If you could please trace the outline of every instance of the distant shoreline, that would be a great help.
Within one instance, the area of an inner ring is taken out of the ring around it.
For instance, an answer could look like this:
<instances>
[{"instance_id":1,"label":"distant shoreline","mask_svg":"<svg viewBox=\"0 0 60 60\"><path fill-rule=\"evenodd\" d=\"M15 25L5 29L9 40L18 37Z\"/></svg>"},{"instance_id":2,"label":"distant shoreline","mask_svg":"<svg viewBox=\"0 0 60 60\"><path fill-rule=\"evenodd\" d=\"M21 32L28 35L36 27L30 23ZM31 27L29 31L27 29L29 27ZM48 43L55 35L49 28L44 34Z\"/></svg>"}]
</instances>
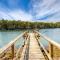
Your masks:
<instances>
[{"instance_id":1,"label":"distant shoreline","mask_svg":"<svg viewBox=\"0 0 60 60\"><path fill-rule=\"evenodd\" d=\"M10 21L12 20L6 20L2 19L4 20L0 20L0 30L18 30L31 29L45 29L56 28L60 28L60 22L54 22L56 23L50 22L51 23L47 22L31 22L25 21L27 22L23 21L17 20L19 21L14 20Z\"/></svg>"},{"instance_id":2,"label":"distant shoreline","mask_svg":"<svg viewBox=\"0 0 60 60\"><path fill-rule=\"evenodd\" d=\"M38 30L43 29L57 29L55 28L25 28L13 29L15 28L9 29L1 29L0 27L0 31L3 31L8 30L6 31L11 30L16 30L14 31L21 30L27 30L38 29Z\"/></svg>"}]
</instances>

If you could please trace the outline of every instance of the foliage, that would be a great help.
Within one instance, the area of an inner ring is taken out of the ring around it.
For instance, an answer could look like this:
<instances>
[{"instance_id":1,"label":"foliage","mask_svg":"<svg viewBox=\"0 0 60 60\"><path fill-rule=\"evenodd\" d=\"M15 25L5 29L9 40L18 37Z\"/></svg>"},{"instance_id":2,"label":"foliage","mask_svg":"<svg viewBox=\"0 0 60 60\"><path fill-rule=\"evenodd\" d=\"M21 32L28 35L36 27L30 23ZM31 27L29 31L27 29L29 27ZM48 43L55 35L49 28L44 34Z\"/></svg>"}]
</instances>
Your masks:
<instances>
[{"instance_id":1,"label":"foliage","mask_svg":"<svg viewBox=\"0 0 60 60\"><path fill-rule=\"evenodd\" d=\"M11 20L6 20L2 19L4 20L0 20L0 30L10 30L23 29L27 29L40 28L40 29L45 28L60 28L60 22L54 22L56 23L50 22L51 23L45 22L27 22L26 20L26 22L18 20L19 21Z\"/></svg>"}]
</instances>

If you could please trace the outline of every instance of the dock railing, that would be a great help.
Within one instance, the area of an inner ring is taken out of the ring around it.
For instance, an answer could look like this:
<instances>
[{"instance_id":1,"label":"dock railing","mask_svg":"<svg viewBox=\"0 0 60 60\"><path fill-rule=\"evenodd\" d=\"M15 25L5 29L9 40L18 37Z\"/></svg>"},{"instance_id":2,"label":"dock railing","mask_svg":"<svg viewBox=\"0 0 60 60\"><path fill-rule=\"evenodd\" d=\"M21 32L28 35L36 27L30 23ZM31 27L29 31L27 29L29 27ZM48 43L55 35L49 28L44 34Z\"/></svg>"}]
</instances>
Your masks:
<instances>
[{"instance_id":1,"label":"dock railing","mask_svg":"<svg viewBox=\"0 0 60 60\"><path fill-rule=\"evenodd\" d=\"M28 32L25 32L23 33L18 36L5 46L4 47L0 49L0 59L3 60L5 59L6 60L8 59L9 60L8 55L8 53L6 57L6 53L10 52L9 55L10 53L10 58L13 60L17 55L19 51L22 51L23 48L25 44L25 40L24 41L21 47L17 50L16 45L15 47L15 43L21 38L23 37L25 38L23 39L27 39L28 35L27 37ZM17 51L17 52L14 51L18 50ZM16 53L17 53L17 54L16 55ZM20 50L20 49L21 49L21 50Z\"/></svg>"},{"instance_id":2,"label":"dock railing","mask_svg":"<svg viewBox=\"0 0 60 60\"><path fill-rule=\"evenodd\" d=\"M29 45L30 41L30 37L29 35L25 43L24 48L22 52L20 60L28 60L29 58Z\"/></svg>"},{"instance_id":3,"label":"dock railing","mask_svg":"<svg viewBox=\"0 0 60 60\"><path fill-rule=\"evenodd\" d=\"M36 38L43 49L49 59L50 60L60 60L60 44L58 43L46 36L37 31L34 31L34 32L36 36ZM47 46L48 50L48 52L46 48L45 50L45 48L41 42L38 40L42 40L39 38L41 38L45 39L48 43L48 48Z\"/></svg>"}]
</instances>

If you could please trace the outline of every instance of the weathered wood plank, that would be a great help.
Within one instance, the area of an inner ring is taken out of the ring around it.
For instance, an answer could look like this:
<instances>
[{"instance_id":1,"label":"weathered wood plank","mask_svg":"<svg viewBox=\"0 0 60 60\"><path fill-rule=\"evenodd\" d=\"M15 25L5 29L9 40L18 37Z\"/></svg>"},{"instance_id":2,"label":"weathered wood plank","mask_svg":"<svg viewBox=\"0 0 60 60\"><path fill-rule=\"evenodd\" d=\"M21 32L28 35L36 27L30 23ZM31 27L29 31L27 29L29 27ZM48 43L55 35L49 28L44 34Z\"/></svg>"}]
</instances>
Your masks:
<instances>
[{"instance_id":1,"label":"weathered wood plank","mask_svg":"<svg viewBox=\"0 0 60 60\"><path fill-rule=\"evenodd\" d=\"M30 33L29 36L30 34L30 39L29 52L29 59L27 60L45 60L45 59L41 51L37 41L35 37L34 38L34 33Z\"/></svg>"}]
</instances>

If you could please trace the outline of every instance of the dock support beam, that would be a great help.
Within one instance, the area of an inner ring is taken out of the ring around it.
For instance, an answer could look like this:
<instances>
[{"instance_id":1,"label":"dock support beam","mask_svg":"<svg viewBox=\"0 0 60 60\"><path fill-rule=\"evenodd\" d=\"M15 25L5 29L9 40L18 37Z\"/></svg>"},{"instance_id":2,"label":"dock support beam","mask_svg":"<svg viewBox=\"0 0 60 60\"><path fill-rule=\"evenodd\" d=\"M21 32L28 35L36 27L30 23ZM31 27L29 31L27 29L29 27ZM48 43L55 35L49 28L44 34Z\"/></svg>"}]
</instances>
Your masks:
<instances>
[{"instance_id":1,"label":"dock support beam","mask_svg":"<svg viewBox=\"0 0 60 60\"><path fill-rule=\"evenodd\" d=\"M11 47L12 55L12 60L14 57L14 43Z\"/></svg>"},{"instance_id":2,"label":"dock support beam","mask_svg":"<svg viewBox=\"0 0 60 60\"><path fill-rule=\"evenodd\" d=\"M49 53L52 59L53 59L53 46L50 42L49 44Z\"/></svg>"}]
</instances>

